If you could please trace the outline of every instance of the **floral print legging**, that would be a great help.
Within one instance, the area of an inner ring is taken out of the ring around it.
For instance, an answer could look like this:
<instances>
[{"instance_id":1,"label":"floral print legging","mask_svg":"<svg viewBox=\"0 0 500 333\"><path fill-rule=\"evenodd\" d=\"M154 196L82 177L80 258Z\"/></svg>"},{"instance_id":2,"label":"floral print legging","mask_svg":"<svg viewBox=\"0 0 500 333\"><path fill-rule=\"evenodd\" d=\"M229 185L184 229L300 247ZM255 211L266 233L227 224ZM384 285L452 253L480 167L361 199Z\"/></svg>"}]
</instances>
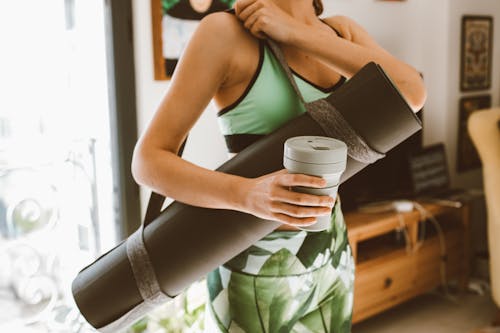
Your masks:
<instances>
[{"instance_id":1,"label":"floral print legging","mask_svg":"<svg viewBox=\"0 0 500 333\"><path fill-rule=\"evenodd\" d=\"M338 197L331 215L331 224L328 230L318 232L296 231L275 231L207 275L208 300L205 313L205 332L214 333L222 332L269 333L324 333L350 333L351 327L355 266L348 241L346 227L340 206L340 200Z\"/></svg>"}]
</instances>

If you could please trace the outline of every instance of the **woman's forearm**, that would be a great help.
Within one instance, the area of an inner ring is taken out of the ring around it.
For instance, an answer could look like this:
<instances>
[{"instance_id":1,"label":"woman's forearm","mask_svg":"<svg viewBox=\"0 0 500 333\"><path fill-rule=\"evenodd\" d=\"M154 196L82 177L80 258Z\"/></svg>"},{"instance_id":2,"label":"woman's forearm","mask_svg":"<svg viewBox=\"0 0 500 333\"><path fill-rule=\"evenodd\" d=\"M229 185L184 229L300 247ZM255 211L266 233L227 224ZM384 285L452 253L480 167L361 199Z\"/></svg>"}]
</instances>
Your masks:
<instances>
[{"instance_id":1,"label":"woman's forearm","mask_svg":"<svg viewBox=\"0 0 500 333\"><path fill-rule=\"evenodd\" d=\"M366 46L354 43L348 40L339 37L334 33L312 27L306 27L308 28L298 29L291 42L295 46L303 49L314 54L324 63L342 75L348 78L352 77L359 69L369 62L373 61L381 65L397 86L412 108L417 111L422 107L425 100L425 87L420 76L414 68L399 60L380 47Z\"/></svg>"},{"instance_id":2,"label":"woman's forearm","mask_svg":"<svg viewBox=\"0 0 500 333\"><path fill-rule=\"evenodd\" d=\"M156 192L170 198L190 205L208 208L239 210L241 198L240 186L246 178L242 177L204 168L183 159L170 151L158 149L152 149L145 152L135 152L132 165L132 172L136 182L151 189Z\"/></svg>"}]
</instances>

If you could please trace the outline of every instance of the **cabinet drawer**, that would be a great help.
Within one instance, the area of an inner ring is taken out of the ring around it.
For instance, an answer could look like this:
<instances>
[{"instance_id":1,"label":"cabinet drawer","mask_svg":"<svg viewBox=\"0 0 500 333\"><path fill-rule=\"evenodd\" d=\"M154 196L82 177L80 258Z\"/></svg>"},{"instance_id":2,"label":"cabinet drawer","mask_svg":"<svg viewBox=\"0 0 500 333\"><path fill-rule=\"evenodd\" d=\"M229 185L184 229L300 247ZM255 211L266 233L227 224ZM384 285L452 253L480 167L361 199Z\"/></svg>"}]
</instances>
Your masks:
<instances>
[{"instance_id":1,"label":"cabinet drawer","mask_svg":"<svg viewBox=\"0 0 500 333\"><path fill-rule=\"evenodd\" d=\"M418 278L416 282L419 287L430 289L441 284L441 253L439 239L436 237L425 241L424 244L415 255L415 267ZM445 235L447 254L447 266L446 273L448 279L458 276L462 268L465 253L462 239L464 234L459 230L447 231Z\"/></svg>"},{"instance_id":2,"label":"cabinet drawer","mask_svg":"<svg viewBox=\"0 0 500 333\"><path fill-rule=\"evenodd\" d=\"M395 300L396 302L399 294L403 294L414 286L415 278L415 266L404 250L399 250L391 254L359 265L356 269L356 277L354 291L354 316L362 316L378 312L393 305Z\"/></svg>"}]
</instances>

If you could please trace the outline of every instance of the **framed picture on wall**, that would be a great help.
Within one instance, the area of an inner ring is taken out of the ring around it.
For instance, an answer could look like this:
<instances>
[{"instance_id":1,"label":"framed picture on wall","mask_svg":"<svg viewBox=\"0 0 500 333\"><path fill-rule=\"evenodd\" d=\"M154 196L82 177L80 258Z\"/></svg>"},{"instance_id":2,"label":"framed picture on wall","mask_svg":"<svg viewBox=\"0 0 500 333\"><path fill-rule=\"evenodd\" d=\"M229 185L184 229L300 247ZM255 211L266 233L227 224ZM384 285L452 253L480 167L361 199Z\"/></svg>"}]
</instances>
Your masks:
<instances>
[{"instance_id":1,"label":"framed picture on wall","mask_svg":"<svg viewBox=\"0 0 500 333\"><path fill-rule=\"evenodd\" d=\"M154 74L155 80L168 80L172 76L178 61L183 51L202 18L207 15L214 12L226 10L232 7L236 0L151 0L152 30L153 38L154 68Z\"/></svg>"},{"instance_id":2,"label":"framed picture on wall","mask_svg":"<svg viewBox=\"0 0 500 333\"><path fill-rule=\"evenodd\" d=\"M460 81L460 87L461 91L473 91L490 89L491 85L492 57L493 41L492 37L493 33L493 18L490 16L462 16L462 23L461 58Z\"/></svg>"},{"instance_id":3,"label":"framed picture on wall","mask_svg":"<svg viewBox=\"0 0 500 333\"><path fill-rule=\"evenodd\" d=\"M462 172L481 167L481 162L475 147L472 142L468 133L467 126L467 121L472 113L478 110L488 108L491 106L491 95L479 95L481 96L464 97L460 99L459 106L459 126L458 131L457 154L457 172Z\"/></svg>"}]
</instances>

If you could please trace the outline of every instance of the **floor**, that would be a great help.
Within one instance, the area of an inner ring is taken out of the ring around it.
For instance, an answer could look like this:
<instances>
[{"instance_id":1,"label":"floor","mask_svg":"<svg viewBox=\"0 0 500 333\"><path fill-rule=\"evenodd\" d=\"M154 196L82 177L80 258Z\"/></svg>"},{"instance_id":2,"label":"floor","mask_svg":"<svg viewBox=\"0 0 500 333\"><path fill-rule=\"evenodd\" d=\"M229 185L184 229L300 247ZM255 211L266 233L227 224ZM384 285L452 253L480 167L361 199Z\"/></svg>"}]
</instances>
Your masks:
<instances>
[{"instance_id":1,"label":"floor","mask_svg":"<svg viewBox=\"0 0 500 333\"><path fill-rule=\"evenodd\" d=\"M488 325L493 317L495 312L495 307L490 297L486 296L481 296L468 292L461 295L454 295L456 300L449 299L437 292L432 292L423 295L358 324L354 325L351 333L390 333L394 332L401 333L420 333L424 332L435 333L469 333L473 330Z\"/></svg>"}]
</instances>

